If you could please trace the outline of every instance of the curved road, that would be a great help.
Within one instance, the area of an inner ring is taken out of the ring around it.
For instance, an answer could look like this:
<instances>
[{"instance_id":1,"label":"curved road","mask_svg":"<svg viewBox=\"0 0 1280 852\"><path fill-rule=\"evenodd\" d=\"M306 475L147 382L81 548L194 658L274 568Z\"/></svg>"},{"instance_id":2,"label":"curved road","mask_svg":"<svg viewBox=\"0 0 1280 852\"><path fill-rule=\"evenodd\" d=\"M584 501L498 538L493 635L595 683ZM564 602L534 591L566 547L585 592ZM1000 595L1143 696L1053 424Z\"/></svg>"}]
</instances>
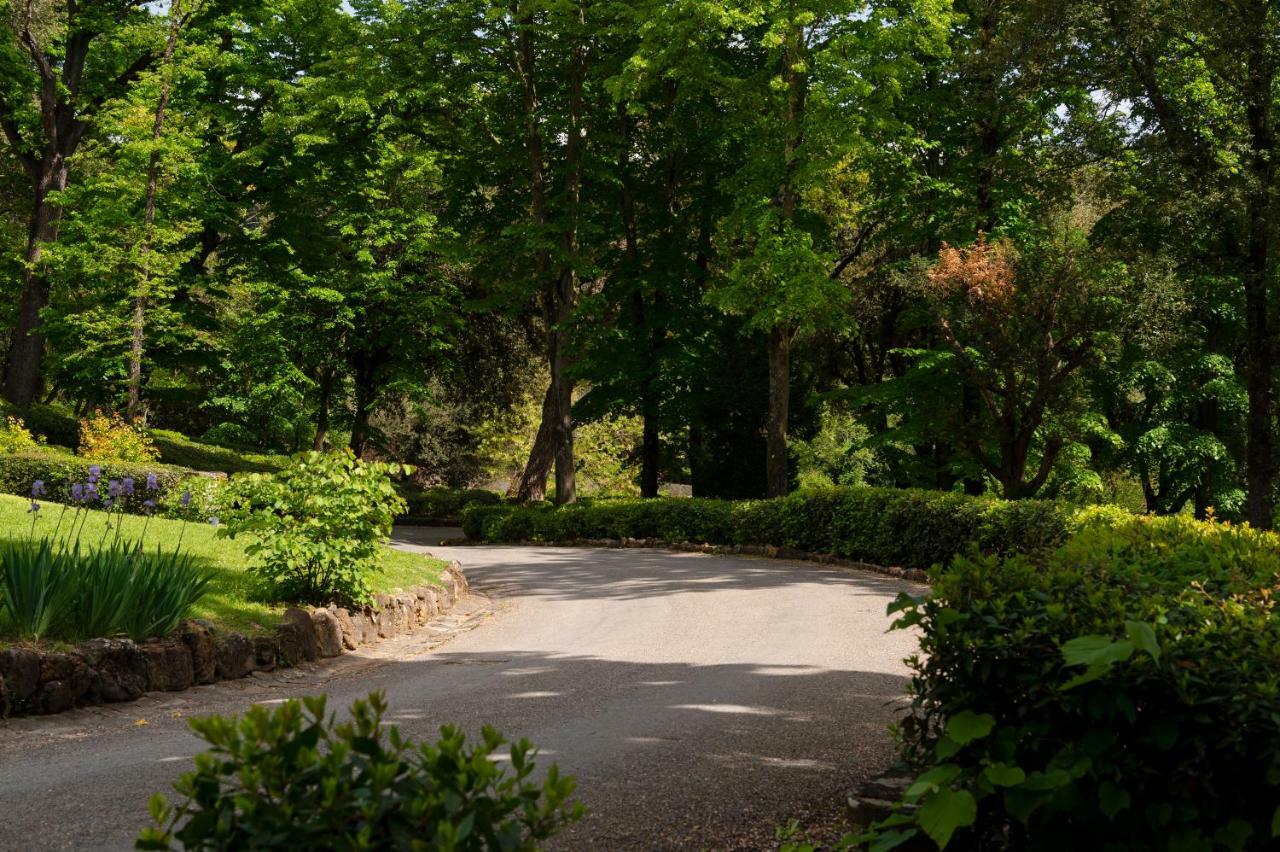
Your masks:
<instances>
[{"instance_id":1,"label":"curved road","mask_svg":"<svg viewBox=\"0 0 1280 852\"><path fill-rule=\"evenodd\" d=\"M337 709L373 689L386 690L392 720L413 737L429 737L443 722L456 721L473 730L485 722L537 744L545 757L575 775L590 815L554 845L568 849L769 849L775 827L792 818L826 821L848 786L894 761L886 728L901 710L907 672L901 661L916 647L912 635L887 632L886 603L912 584L815 564L646 550L473 547L448 550L429 546L452 530L397 529L396 546L460 559L477 595L433 631L379 644L325 664L47 718L0 721L0 850L124 849L147 821L146 803L152 792L165 791L202 745L186 728L186 715L240 712L251 704L324 691Z\"/></svg>"}]
</instances>

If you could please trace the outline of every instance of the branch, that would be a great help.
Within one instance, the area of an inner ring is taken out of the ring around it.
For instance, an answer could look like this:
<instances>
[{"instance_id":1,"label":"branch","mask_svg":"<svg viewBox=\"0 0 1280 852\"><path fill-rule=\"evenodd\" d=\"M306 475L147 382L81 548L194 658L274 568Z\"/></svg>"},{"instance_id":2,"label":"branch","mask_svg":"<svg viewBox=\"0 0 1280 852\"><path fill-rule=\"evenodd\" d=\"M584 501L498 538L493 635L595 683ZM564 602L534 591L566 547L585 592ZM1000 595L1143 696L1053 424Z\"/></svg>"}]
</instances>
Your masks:
<instances>
[{"instance_id":1,"label":"branch","mask_svg":"<svg viewBox=\"0 0 1280 852\"><path fill-rule=\"evenodd\" d=\"M992 416L997 424L1004 424L1004 419L994 396L989 388L977 380L980 374L965 350L956 337L945 317L939 317L938 322L943 335L961 364L963 369L970 377Z\"/></svg>"},{"instance_id":2,"label":"branch","mask_svg":"<svg viewBox=\"0 0 1280 852\"><path fill-rule=\"evenodd\" d=\"M31 154L26 143L23 139L13 111L5 100L0 99L0 126L14 153L30 176L35 180L39 180L39 162L35 156Z\"/></svg>"},{"instance_id":3,"label":"branch","mask_svg":"<svg viewBox=\"0 0 1280 852\"><path fill-rule=\"evenodd\" d=\"M1044 485L1063 446L1063 440L1056 436L1047 440L1039 469L1035 477L1027 483L1028 493L1033 495Z\"/></svg>"},{"instance_id":4,"label":"branch","mask_svg":"<svg viewBox=\"0 0 1280 852\"><path fill-rule=\"evenodd\" d=\"M876 220L869 223L860 229L852 249L836 265L830 274L829 278L836 281L847 267L861 256L866 241L869 236L879 225L881 220Z\"/></svg>"}]
</instances>

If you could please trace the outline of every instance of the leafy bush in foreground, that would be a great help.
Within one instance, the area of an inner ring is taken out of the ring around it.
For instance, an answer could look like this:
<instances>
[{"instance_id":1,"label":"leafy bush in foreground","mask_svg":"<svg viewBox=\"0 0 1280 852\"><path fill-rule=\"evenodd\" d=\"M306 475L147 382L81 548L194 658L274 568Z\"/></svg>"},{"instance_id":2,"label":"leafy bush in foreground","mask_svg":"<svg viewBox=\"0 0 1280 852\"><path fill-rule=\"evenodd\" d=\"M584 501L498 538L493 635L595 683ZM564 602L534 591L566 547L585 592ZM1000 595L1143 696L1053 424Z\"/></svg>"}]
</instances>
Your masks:
<instances>
[{"instance_id":1,"label":"leafy bush in foreground","mask_svg":"<svg viewBox=\"0 0 1280 852\"><path fill-rule=\"evenodd\" d=\"M173 807L157 795L150 805L156 826L142 832L137 849L235 850L259 848L421 850L464 852L531 850L583 815L582 806L568 801L576 784L552 765L540 786L532 782L534 750L525 740L510 746L510 771L495 760L506 740L486 726L480 743L471 744L457 727L442 726L438 743L416 746L401 737L397 728L381 726L386 704L380 692L352 706L350 722L339 724L326 717L324 696L288 702L273 710L256 705L242 719L214 717L193 720L191 726L213 748L196 756L196 769L174 785L186 801Z\"/></svg>"},{"instance_id":2,"label":"leafy bush in foreground","mask_svg":"<svg viewBox=\"0 0 1280 852\"><path fill-rule=\"evenodd\" d=\"M227 523L219 533L233 537L245 533L254 539L245 550L257 559L251 569L270 584L277 599L322 605L334 601L360 605L371 598L370 576L376 568L381 543L390 533L395 516L404 510L404 501L396 492L390 476L411 470L403 465L361 461L348 450L327 453L311 452L296 456L291 466L275 474L244 474L232 481L223 494Z\"/></svg>"},{"instance_id":3,"label":"leafy bush in foreground","mask_svg":"<svg viewBox=\"0 0 1280 852\"><path fill-rule=\"evenodd\" d=\"M1047 560L1034 563L1025 557L960 559L937 579L931 597L901 599L890 609L902 612L896 626L922 631L921 652L913 661L913 714L903 729L908 759L924 770L906 796L919 809L879 827L880 849L921 830L943 847L958 829L967 841L1002 848L1069 849L1236 849L1272 847L1280 829L1280 622L1275 609L1280 583L1280 538L1269 533L1181 518L1135 518L1124 524L1088 526Z\"/></svg>"},{"instance_id":4,"label":"leafy bush in foreground","mask_svg":"<svg viewBox=\"0 0 1280 852\"><path fill-rule=\"evenodd\" d=\"M797 492L786 497L760 501L728 501L695 499L615 500L565 508L500 506L469 508L464 515L464 530L470 538L495 541L562 541L583 538L648 538L730 545L773 545L887 565L927 568L974 548L986 554L1042 553L1061 545L1075 529L1094 519L1127 517L1127 513L1113 509L1084 509L1068 503L1041 500L1003 501L942 492L850 486Z\"/></svg>"}]
</instances>

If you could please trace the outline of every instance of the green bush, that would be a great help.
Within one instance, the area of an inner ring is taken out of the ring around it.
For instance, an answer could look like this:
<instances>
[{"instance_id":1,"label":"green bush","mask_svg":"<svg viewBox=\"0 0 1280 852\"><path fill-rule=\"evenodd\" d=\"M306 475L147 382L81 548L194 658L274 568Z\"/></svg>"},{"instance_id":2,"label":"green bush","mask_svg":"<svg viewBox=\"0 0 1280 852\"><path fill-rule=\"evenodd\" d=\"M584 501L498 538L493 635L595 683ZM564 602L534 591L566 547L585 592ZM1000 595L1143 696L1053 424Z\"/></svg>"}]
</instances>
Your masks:
<instances>
[{"instance_id":1,"label":"green bush","mask_svg":"<svg viewBox=\"0 0 1280 852\"><path fill-rule=\"evenodd\" d=\"M296 456L291 466L275 474L241 474L229 484L224 495L226 524L219 533L233 537L245 533L255 540L246 547L246 552L257 559L250 569L270 585L277 599L322 605L333 601L360 605L371 599L370 575L375 571L382 541L390 534L393 521L406 505L392 484L391 476L410 472L410 468L396 464L361 461L348 450L327 453L309 452Z\"/></svg>"},{"instance_id":2,"label":"green bush","mask_svg":"<svg viewBox=\"0 0 1280 852\"><path fill-rule=\"evenodd\" d=\"M650 538L728 545L773 545L886 565L927 568L974 548L985 554L1041 553L1060 545L1088 517L1128 515L1103 508L1084 509L1058 501L1003 501L942 492L852 486L801 491L780 499L757 501L726 501L697 499L613 500L556 509L548 506L479 506L465 510L462 525L469 538L493 541L564 541L582 538Z\"/></svg>"},{"instance_id":3,"label":"green bush","mask_svg":"<svg viewBox=\"0 0 1280 852\"><path fill-rule=\"evenodd\" d=\"M13 417L23 420L27 429L36 435L45 438L49 443L69 448L75 448L79 441L79 422L77 418L59 406L36 404L26 407L20 407L0 402L0 416Z\"/></svg>"},{"instance_id":4,"label":"green bush","mask_svg":"<svg viewBox=\"0 0 1280 852\"><path fill-rule=\"evenodd\" d=\"M165 430L153 430L149 433L160 454L161 461L168 464L205 472L221 472L229 474L245 472L274 472L288 465L288 457L284 456L239 451L219 446L195 441L177 432Z\"/></svg>"},{"instance_id":5,"label":"green bush","mask_svg":"<svg viewBox=\"0 0 1280 852\"><path fill-rule=\"evenodd\" d=\"M1267 532L1178 518L1131 518L1123 523L1089 523L1047 559L989 557L957 560L924 599L901 598L890 610L902 612L895 626L922 631L920 654L913 659L913 712L902 728L907 759L923 771L906 796L913 806L877 829L884 845L921 830L943 847L957 829L965 845L1046 849L1271 849L1280 830L1280 625L1275 609L1280 568L1280 538Z\"/></svg>"},{"instance_id":6,"label":"green bush","mask_svg":"<svg viewBox=\"0 0 1280 852\"><path fill-rule=\"evenodd\" d=\"M182 482L192 473L184 469L154 464L137 464L114 461L99 462L52 450L0 455L0 493L28 496L35 481L43 481L49 501L71 503L73 485L87 483L95 466L100 470L100 483L132 479L136 486L133 494L124 496L117 501L118 507L133 513L141 513L150 508L143 505L149 500L159 503L172 491L176 500L183 491ZM143 487L151 473L155 475L156 489L150 492Z\"/></svg>"},{"instance_id":7,"label":"green bush","mask_svg":"<svg viewBox=\"0 0 1280 852\"><path fill-rule=\"evenodd\" d=\"M96 410L92 417L80 420L80 436L77 454L93 461L116 461L138 463L150 463L159 460L159 453L148 434L142 429L128 422L118 413L106 414Z\"/></svg>"},{"instance_id":8,"label":"green bush","mask_svg":"<svg viewBox=\"0 0 1280 852\"><path fill-rule=\"evenodd\" d=\"M455 523L459 522L465 509L478 505L495 505L503 502L502 494L484 489L470 489L439 487L424 489L403 488L401 492L407 504L406 515L440 522Z\"/></svg>"},{"instance_id":9,"label":"green bush","mask_svg":"<svg viewBox=\"0 0 1280 852\"><path fill-rule=\"evenodd\" d=\"M288 702L273 710L255 705L242 719L214 717L193 720L191 726L213 748L196 756L196 770L184 775L174 787L186 800L175 808L156 796L151 805L155 826L144 831L136 848L153 850L184 849L217 850L282 848L349 850L439 850L443 852L484 852L532 850L583 815L582 805L568 801L575 787L572 777L562 777L553 763L540 785L532 782L534 749L525 740L510 746L510 770L498 761L506 740L486 726L480 742L472 745L457 727L442 726L438 743L416 746L401 737L396 727L380 724L387 706L379 692L352 706L350 722L339 724L326 717L324 696Z\"/></svg>"}]
</instances>

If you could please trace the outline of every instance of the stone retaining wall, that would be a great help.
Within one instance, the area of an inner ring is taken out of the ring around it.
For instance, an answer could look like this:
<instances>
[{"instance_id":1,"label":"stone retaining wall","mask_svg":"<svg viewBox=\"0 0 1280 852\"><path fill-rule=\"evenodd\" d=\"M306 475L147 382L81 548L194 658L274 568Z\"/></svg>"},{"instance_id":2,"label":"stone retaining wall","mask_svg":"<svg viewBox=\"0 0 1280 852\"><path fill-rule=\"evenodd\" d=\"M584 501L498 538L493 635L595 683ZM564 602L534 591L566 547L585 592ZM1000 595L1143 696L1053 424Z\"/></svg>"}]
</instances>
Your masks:
<instances>
[{"instance_id":1,"label":"stone retaining wall","mask_svg":"<svg viewBox=\"0 0 1280 852\"><path fill-rule=\"evenodd\" d=\"M55 714L79 706L135 700L148 691L180 691L195 685L242 678L253 672L292 667L302 662L335 657L364 645L410 632L451 609L470 588L457 561L445 568L438 586L421 586L397 595L377 595L373 606L358 610L335 607L285 610L283 622L269 635L249 637L233 631L220 630L201 620L185 620L171 637L138 643L125 639L92 639L67 652L54 652L16 646L0 651L0 716Z\"/></svg>"}]
</instances>

